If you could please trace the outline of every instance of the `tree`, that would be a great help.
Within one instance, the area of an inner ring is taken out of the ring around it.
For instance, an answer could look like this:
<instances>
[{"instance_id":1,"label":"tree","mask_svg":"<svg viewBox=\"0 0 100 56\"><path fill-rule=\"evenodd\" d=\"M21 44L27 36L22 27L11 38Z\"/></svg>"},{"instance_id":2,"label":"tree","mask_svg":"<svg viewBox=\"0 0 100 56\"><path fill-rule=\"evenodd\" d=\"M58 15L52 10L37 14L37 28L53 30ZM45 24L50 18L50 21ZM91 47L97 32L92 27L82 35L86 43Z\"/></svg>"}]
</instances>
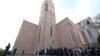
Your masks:
<instances>
[{"instance_id":1,"label":"tree","mask_svg":"<svg viewBox=\"0 0 100 56\"><path fill-rule=\"evenodd\" d=\"M94 17L95 23L94 21L97 31L98 29L98 33L100 33L99 30L100 32L100 14L98 14L98 15Z\"/></svg>"},{"instance_id":2,"label":"tree","mask_svg":"<svg viewBox=\"0 0 100 56\"><path fill-rule=\"evenodd\" d=\"M97 38L98 43L100 43L100 33Z\"/></svg>"},{"instance_id":3,"label":"tree","mask_svg":"<svg viewBox=\"0 0 100 56\"><path fill-rule=\"evenodd\" d=\"M3 52L3 49L0 48L0 56L2 56Z\"/></svg>"},{"instance_id":4,"label":"tree","mask_svg":"<svg viewBox=\"0 0 100 56\"><path fill-rule=\"evenodd\" d=\"M100 22L100 14L97 15L97 17L96 15L94 19L97 21L95 22Z\"/></svg>"},{"instance_id":5,"label":"tree","mask_svg":"<svg viewBox=\"0 0 100 56\"><path fill-rule=\"evenodd\" d=\"M0 56L2 56L3 52L4 51L0 51Z\"/></svg>"}]
</instances>

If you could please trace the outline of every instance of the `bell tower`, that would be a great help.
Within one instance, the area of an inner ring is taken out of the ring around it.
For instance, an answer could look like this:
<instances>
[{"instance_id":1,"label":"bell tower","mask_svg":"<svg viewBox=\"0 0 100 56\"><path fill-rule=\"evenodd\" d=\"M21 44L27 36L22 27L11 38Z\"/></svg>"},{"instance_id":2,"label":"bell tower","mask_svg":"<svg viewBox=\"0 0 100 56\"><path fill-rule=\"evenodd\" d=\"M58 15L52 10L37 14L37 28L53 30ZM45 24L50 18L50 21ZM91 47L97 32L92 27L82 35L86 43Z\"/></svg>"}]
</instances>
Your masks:
<instances>
[{"instance_id":1,"label":"bell tower","mask_svg":"<svg viewBox=\"0 0 100 56\"><path fill-rule=\"evenodd\" d=\"M29 22L25 20L24 20L19 32L14 45L13 49L17 48L17 53L20 53L18 54L22 53L23 50L25 54L32 54L40 51L41 50L45 49L49 48L48 49L52 47L52 48L56 49L54 48L66 48L66 47L68 48L81 47L81 41L79 33L80 31L77 25L75 24L67 17L63 20L56 24L55 10L54 5L52 1L53 0L44 0L43 5L42 3L40 18L39 25L37 25L33 23Z\"/></svg>"},{"instance_id":2,"label":"bell tower","mask_svg":"<svg viewBox=\"0 0 100 56\"><path fill-rule=\"evenodd\" d=\"M55 30L56 25L55 14L54 5L52 1L53 0L45 0L42 5L41 10L40 19L39 26L39 30L38 41L40 49L44 49L52 47L54 48L54 47L58 45L55 45L56 29Z\"/></svg>"}]
</instances>

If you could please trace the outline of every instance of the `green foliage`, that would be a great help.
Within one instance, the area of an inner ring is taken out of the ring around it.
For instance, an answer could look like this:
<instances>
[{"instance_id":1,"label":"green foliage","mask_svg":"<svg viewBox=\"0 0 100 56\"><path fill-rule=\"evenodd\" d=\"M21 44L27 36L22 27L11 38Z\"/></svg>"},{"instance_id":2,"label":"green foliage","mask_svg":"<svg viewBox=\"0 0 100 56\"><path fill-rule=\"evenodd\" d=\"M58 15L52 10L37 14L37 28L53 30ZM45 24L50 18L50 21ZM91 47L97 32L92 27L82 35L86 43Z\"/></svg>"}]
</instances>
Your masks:
<instances>
[{"instance_id":1,"label":"green foliage","mask_svg":"<svg viewBox=\"0 0 100 56\"><path fill-rule=\"evenodd\" d=\"M4 51L0 51L0 56L2 56L3 52Z\"/></svg>"},{"instance_id":2,"label":"green foliage","mask_svg":"<svg viewBox=\"0 0 100 56\"><path fill-rule=\"evenodd\" d=\"M0 56L2 56L4 50L1 48L0 49Z\"/></svg>"},{"instance_id":3,"label":"green foliage","mask_svg":"<svg viewBox=\"0 0 100 56\"><path fill-rule=\"evenodd\" d=\"M95 18L96 22L100 22L100 15L99 13L96 17L95 15Z\"/></svg>"},{"instance_id":4,"label":"green foliage","mask_svg":"<svg viewBox=\"0 0 100 56\"><path fill-rule=\"evenodd\" d=\"M97 38L98 43L100 43L100 33Z\"/></svg>"}]
</instances>

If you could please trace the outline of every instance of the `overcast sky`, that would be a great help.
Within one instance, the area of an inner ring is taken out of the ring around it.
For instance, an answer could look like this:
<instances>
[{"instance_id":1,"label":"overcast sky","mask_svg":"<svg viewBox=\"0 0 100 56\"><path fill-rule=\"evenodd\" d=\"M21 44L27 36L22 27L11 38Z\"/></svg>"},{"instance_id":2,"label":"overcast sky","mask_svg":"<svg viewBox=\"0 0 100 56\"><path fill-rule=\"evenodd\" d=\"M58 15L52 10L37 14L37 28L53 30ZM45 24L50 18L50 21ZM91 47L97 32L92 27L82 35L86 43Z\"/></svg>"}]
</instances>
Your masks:
<instances>
[{"instance_id":1,"label":"overcast sky","mask_svg":"<svg viewBox=\"0 0 100 56\"><path fill-rule=\"evenodd\" d=\"M0 48L3 48L4 49L7 44L10 43L11 43L11 48L12 48L16 38L19 30L21 26L23 20L26 20L36 24L38 24L39 20L41 6L44 0L0 0ZM92 17L93 17L100 13L100 0L53 0L55 7L56 21L58 22L62 20L66 17L69 17L71 21L72 20L74 23L78 23L80 20L84 19L89 16Z\"/></svg>"}]
</instances>

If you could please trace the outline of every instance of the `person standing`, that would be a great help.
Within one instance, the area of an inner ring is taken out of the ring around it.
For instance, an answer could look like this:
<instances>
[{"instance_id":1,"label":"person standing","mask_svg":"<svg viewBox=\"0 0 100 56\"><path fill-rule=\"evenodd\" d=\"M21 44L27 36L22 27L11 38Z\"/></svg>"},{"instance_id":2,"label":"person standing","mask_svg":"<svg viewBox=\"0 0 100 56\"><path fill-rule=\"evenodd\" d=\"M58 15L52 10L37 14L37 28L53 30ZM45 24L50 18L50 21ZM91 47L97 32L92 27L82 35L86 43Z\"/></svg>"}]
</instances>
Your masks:
<instances>
[{"instance_id":1,"label":"person standing","mask_svg":"<svg viewBox=\"0 0 100 56\"><path fill-rule=\"evenodd\" d=\"M17 50L17 48L15 48L12 53L12 55L16 55L15 54Z\"/></svg>"},{"instance_id":2,"label":"person standing","mask_svg":"<svg viewBox=\"0 0 100 56\"><path fill-rule=\"evenodd\" d=\"M5 51L3 52L3 56L6 56L8 54L10 47L10 43L8 43L8 45L6 47Z\"/></svg>"}]
</instances>

